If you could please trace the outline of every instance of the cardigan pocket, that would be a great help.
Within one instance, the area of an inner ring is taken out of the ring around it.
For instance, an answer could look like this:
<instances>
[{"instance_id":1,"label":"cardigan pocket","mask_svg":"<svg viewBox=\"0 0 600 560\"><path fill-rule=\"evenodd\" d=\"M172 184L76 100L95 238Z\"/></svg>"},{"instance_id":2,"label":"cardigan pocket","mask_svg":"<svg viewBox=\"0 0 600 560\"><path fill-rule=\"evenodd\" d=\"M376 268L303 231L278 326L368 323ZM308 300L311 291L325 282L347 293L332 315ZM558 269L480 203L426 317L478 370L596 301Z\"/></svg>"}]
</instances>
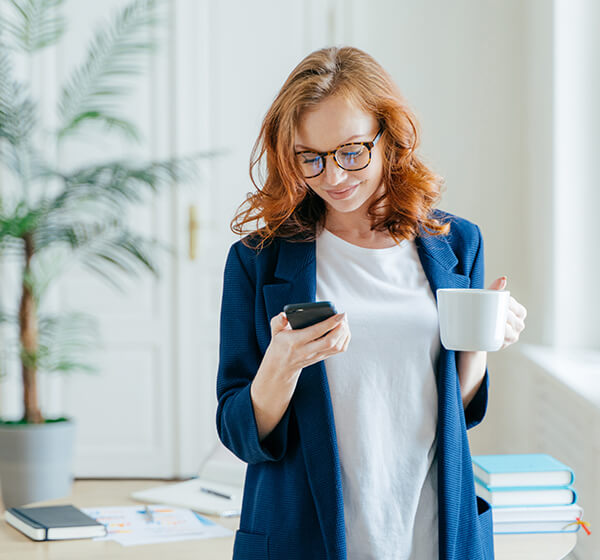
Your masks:
<instances>
[{"instance_id":1,"label":"cardigan pocket","mask_svg":"<svg viewBox=\"0 0 600 560\"><path fill-rule=\"evenodd\" d=\"M268 545L268 536L262 534L245 532L237 529L234 545L233 560L269 560Z\"/></svg>"},{"instance_id":2,"label":"cardigan pocket","mask_svg":"<svg viewBox=\"0 0 600 560\"><path fill-rule=\"evenodd\" d=\"M480 526L480 531L482 547L484 555L484 560L494 560L493 533L492 509L488 502L477 496L477 501L478 515Z\"/></svg>"}]
</instances>

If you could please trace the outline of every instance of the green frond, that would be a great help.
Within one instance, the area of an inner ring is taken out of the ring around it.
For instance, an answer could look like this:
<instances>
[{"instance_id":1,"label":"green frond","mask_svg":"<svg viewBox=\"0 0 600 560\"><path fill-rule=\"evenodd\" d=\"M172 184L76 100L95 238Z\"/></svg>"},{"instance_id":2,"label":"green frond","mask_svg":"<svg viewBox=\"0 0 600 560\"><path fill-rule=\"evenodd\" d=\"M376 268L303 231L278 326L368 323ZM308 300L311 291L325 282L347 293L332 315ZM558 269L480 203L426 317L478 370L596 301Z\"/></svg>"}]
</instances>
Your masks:
<instances>
[{"instance_id":1,"label":"green frond","mask_svg":"<svg viewBox=\"0 0 600 560\"><path fill-rule=\"evenodd\" d=\"M91 120L103 122L108 126L122 131L131 137L139 137L134 125L117 116L115 112L117 99L127 90L126 84L131 83L131 78L141 72L140 63L146 55L154 49L155 44L151 37L151 29L157 21L156 0L134 0L117 15L111 25L98 31L90 44L86 58L82 65L75 69L64 86L59 101L59 113L62 125L58 132L59 140L77 130L82 123Z\"/></svg>"},{"instance_id":2,"label":"green frond","mask_svg":"<svg viewBox=\"0 0 600 560\"><path fill-rule=\"evenodd\" d=\"M6 328L5 326L0 325L0 378L8 374L9 364L15 357L15 351L16 345L10 332Z\"/></svg>"},{"instance_id":3,"label":"green frond","mask_svg":"<svg viewBox=\"0 0 600 560\"><path fill-rule=\"evenodd\" d=\"M29 208L25 201L21 200L10 214L4 215L0 215L0 240L4 237L11 237L15 239L22 239L28 233L35 231L39 223L41 214L43 215L43 208Z\"/></svg>"},{"instance_id":4,"label":"green frond","mask_svg":"<svg viewBox=\"0 0 600 560\"><path fill-rule=\"evenodd\" d=\"M13 224L0 215L0 255L20 253L23 247L23 243L21 239L17 238L12 235L13 228Z\"/></svg>"},{"instance_id":5,"label":"green frond","mask_svg":"<svg viewBox=\"0 0 600 560\"><path fill-rule=\"evenodd\" d=\"M41 314L39 318L39 346L36 354L24 356L33 364L38 367L40 371L45 373L79 371L94 372L98 369L89 363L88 359L91 351L98 347L98 342L100 335L97 321L92 315L76 312L72 312L59 315L49 315Z\"/></svg>"},{"instance_id":6,"label":"green frond","mask_svg":"<svg viewBox=\"0 0 600 560\"><path fill-rule=\"evenodd\" d=\"M39 231L34 239L37 248L36 263L32 268L31 281L34 294L41 296L51 280L65 270L67 259L50 258L50 262L55 266L43 266L43 254L48 247L55 249L60 246L64 247L71 260L79 263L84 267L99 275L122 292L123 287L119 281L119 274L130 276L138 276L143 269L158 275L158 271L153 254L162 247L160 243L129 231L125 225L118 221L95 223L81 222L71 223L56 224L49 230Z\"/></svg>"},{"instance_id":7,"label":"green frond","mask_svg":"<svg viewBox=\"0 0 600 560\"><path fill-rule=\"evenodd\" d=\"M12 67L8 53L5 48L0 48L0 140L4 138L12 145L20 145L29 139L37 123L37 106L31 97L27 87L12 78Z\"/></svg>"},{"instance_id":8,"label":"green frond","mask_svg":"<svg viewBox=\"0 0 600 560\"><path fill-rule=\"evenodd\" d=\"M72 122L60 131L60 136L66 136L72 131L76 129L82 122L92 120L99 121L104 127L106 131L116 130L122 132L126 138L136 141L140 141L141 137L137 128L133 123L129 122L118 116L109 115L106 108L103 113L101 109L97 110L89 110L79 114L73 118Z\"/></svg>"},{"instance_id":9,"label":"green frond","mask_svg":"<svg viewBox=\"0 0 600 560\"><path fill-rule=\"evenodd\" d=\"M28 53L32 53L57 42L64 33L66 26L65 17L58 11L64 0L9 0L4 11L4 17L0 18L0 34L5 44L10 48L23 51Z\"/></svg>"},{"instance_id":10,"label":"green frond","mask_svg":"<svg viewBox=\"0 0 600 560\"><path fill-rule=\"evenodd\" d=\"M112 235L98 240L86 251L81 256L80 261L83 266L92 270L104 269L108 274L110 268L115 272L135 277L139 276L141 271L145 269L158 276L158 268L156 264L154 254L160 245L157 241L147 239L125 229L121 229ZM122 287L112 276L110 283L122 291Z\"/></svg>"},{"instance_id":11,"label":"green frond","mask_svg":"<svg viewBox=\"0 0 600 560\"><path fill-rule=\"evenodd\" d=\"M49 211L65 210L78 208L87 203L90 209L94 203L98 205L95 214L110 215L121 215L124 205L143 202L149 193L157 193L161 189L172 185L190 182L199 176L199 158L209 157L213 154L206 152L183 158L173 158L168 160L151 162L141 165L134 165L126 161L117 161L82 167L72 172L60 175L66 187L49 205Z\"/></svg>"},{"instance_id":12,"label":"green frond","mask_svg":"<svg viewBox=\"0 0 600 560\"><path fill-rule=\"evenodd\" d=\"M59 278L69 267L72 263L73 259L67 248L56 245L49 250L43 251L37 250L31 261L29 270L23 272L23 284L30 288L37 306L40 306L44 295L55 280Z\"/></svg>"}]
</instances>

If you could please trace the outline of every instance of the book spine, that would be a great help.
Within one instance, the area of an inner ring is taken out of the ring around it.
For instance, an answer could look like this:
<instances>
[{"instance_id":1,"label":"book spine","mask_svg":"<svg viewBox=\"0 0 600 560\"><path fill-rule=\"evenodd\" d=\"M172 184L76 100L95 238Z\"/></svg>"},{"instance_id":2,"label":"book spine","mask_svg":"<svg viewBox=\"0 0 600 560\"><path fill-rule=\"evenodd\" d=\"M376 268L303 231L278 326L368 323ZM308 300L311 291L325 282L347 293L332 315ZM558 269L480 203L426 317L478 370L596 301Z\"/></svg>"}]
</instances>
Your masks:
<instances>
[{"instance_id":1,"label":"book spine","mask_svg":"<svg viewBox=\"0 0 600 560\"><path fill-rule=\"evenodd\" d=\"M22 509L16 508L10 508L9 510L12 514L20 519L32 527L37 529L42 528L47 531L47 527L34 519L30 517L25 513L24 513Z\"/></svg>"}]
</instances>

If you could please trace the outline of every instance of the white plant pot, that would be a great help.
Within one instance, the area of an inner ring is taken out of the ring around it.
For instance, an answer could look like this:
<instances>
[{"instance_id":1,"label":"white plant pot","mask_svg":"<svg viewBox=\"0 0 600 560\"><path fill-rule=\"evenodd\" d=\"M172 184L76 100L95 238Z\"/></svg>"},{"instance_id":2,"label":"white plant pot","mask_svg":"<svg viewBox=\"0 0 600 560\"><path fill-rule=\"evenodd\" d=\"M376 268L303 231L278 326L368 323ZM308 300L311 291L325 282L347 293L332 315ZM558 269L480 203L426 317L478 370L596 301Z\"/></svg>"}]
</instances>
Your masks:
<instances>
[{"instance_id":1,"label":"white plant pot","mask_svg":"<svg viewBox=\"0 0 600 560\"><path fill-rule=\"evenodd\" d=\"M75 423L71 420L39 424L0 424L0 484L5 508L17 507L34 502L64 497L70 494L73 480L72 469L74 451Z\"/></svg>"}]
</instances>

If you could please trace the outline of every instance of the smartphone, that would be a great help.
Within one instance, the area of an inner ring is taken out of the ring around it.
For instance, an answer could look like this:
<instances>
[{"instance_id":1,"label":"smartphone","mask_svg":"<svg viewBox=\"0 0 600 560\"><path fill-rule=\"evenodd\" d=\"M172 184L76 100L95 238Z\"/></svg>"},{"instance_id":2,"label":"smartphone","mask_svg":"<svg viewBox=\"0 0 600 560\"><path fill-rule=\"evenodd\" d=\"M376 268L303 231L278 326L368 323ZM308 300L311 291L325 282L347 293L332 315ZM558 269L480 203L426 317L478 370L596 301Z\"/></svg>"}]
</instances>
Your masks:
<instances>
[{"instance_id":1,"label":"smartphone","mask_svg":"<svg viewBox=\"0 0 600 560\"><path fill-rule=\"evenodd\" d=\"M299 329L314 325L338 313L333 304L327 300L320 302L310 302L295 304L289 304L284 306L284 311L289 322L293 329Z\"/></svg>"}]
</instances>

